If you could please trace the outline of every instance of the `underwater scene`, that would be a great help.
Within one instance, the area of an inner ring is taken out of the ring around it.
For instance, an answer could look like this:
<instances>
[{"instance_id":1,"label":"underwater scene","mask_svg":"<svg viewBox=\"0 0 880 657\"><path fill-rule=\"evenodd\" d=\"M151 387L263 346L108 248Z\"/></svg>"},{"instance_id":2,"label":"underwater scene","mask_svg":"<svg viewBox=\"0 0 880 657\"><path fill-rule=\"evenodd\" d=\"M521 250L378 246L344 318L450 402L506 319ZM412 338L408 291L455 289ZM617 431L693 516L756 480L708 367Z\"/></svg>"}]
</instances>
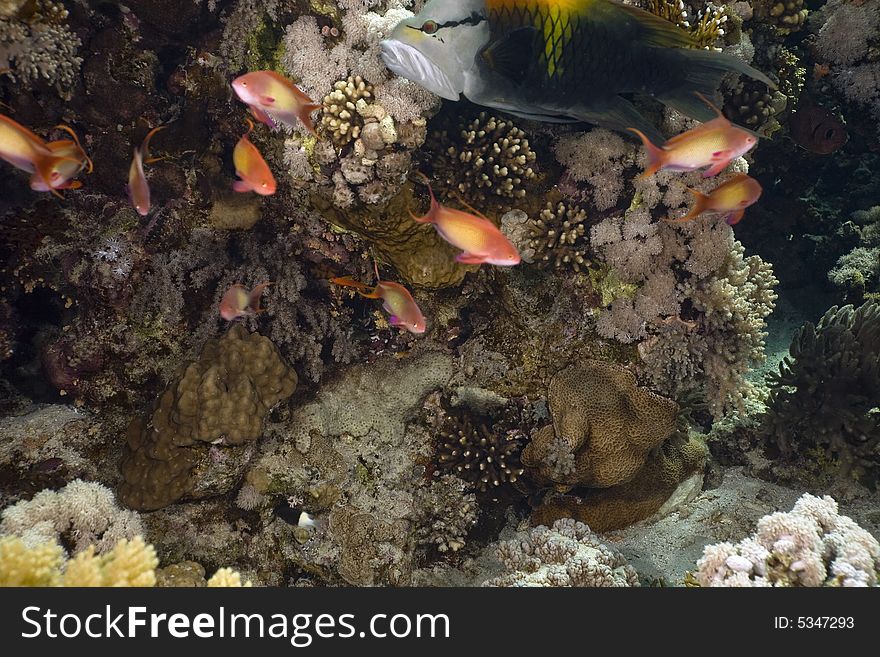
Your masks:
<instances>
[{"instance_id":1,"label":"underwater scene","mask_svg":"<svg viewBox=\"0 0 880 657\"><path fill-rule=\"evenodd\" d=\"M0 0L0 586L877 587L880 566L880 0Z\"/></svg>"}]
</instances>

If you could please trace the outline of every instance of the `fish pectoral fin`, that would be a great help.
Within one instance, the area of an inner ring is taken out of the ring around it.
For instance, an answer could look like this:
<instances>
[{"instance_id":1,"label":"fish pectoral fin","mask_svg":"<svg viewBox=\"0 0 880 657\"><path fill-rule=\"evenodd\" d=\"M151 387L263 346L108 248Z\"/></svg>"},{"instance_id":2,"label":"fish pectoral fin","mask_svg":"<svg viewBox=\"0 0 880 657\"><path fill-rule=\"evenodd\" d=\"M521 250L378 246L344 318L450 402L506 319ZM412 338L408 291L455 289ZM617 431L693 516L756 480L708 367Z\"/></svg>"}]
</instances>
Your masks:
<instances>
[{"instance_id":1,"label":"fish pectoral fin","mask_svg":"<svg viewBox=\"0 0 880 657\"><path fill-rule=\"evenodd\" d=\"M483 256L467 253L461 253L455 257L455 261L461 264L484 264L484 258Z\"/></svg>"},{"instance_id":2,"label":"fish pectoral fin","mask_svg":"<svg viewBox=\"0 0 880 657\"><path fill-rule=\"evenodd\" d=\"M275 103L276 99L273 97L266 95L265 95L261 97L261 103L268 105L272 105Z\"/></svg>"},{"instance_id":3,"label":"fish pectoral fin","mask_svg":"<svg viewBox=\"0 0 880 657\"><path fill-rule=\"evenodd\" d=\"M727 167L731 160L729 156L727 157L722 157L717 159L713 158L714 164L708 169L703 172L702 176L706 178L714 176L722 172Z\"/></svg>"},{"instance_id":4,"label":"fish pectoral fin","mask_svg":"<svg viewBox=\"0 0 880 657\"><path fill-rule=\"evenodd\" d=\"M746 210L742 209L729 213L726 218L726 223L732 226L737 224L743 217Z\"/></svg>"},{"instance_id":5,"label":"fish pectoral fin","mask_svg":"<svg viewBox=\"0 0 880 657\"><path fill-rule=\"evenodd\" d=\"M515 83L519 83L524 79L529 68L534 65L537 60L535 56L535 47L537 43L538 31L534 26L524 26L512 30L483 50L481 55L486 64L494 71Z\"/></svg>"},{"instance_id":6,"label":"fish pectoral fin","mask_svg":"<svg viewBox=\"0 0 880 657\"><path fill-rule=\"evenodd\" d=\"M609 97L593 102L588 106L574 107L568 113L585 122L591 123L619 131L624 132L633 127L641 132L654 144L664 144L664 137L636 108L631 102L620 96Z\"/></svg>"},{"instance_id":7,"label":"fish pectoral fin","mask_svg":"<svg viewBox=\"0 0 880 657\"><path fill-rule=\"evenodd\" d=\"M239 192L248 192L252 191L252 186L242 180L237 180L233 182L232 187L234 191Z\"/></svg>"},{"instance_id":8,"label":"fish pectoral fin","mask_svg":"<svg viewBox=\"0 0 880 657\"><path fill-rule=\"evenodd\" d=\"M388 319L389 324L396 327L400 325L401 324L400 319L400 318L395 315L390 315Z\"/></svg>"}]
</instances>

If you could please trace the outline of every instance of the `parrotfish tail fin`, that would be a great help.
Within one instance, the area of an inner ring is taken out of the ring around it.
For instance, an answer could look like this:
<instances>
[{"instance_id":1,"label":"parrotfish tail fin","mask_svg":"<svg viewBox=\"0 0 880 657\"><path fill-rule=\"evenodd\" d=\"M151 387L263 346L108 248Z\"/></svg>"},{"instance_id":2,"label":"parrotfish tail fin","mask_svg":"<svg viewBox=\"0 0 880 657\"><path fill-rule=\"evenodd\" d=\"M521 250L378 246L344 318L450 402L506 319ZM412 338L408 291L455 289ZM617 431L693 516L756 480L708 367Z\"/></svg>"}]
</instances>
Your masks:
<instances>
[{"instance_id":1,"label":"parrotfish tail fin","mask_svg":"<svg viewBox=\"0 0 880 657\"><path fill-rule=\"evenodd\" d=\"M666 221L673 223L683 223L694 219L704 212L706 210L709 199L706 195L699 191L689 188L686 189L695 197L695 204L689 213L678 219L667 218Z\"/></svg>"},{"instance_id":2,"label":"parrotfish tail fin","mask_svg":"<svg viewBox=\"0 0 880 657\"><path fill-rule=\"evenodd\" d=\"M724 53L699 49L676 49L670 56L676 58L670 60L669 65L683 71L684 78L681 84L675 88L666 92L656 94L659 100L690 117L700 121L708 121L715 117L718 109L702 99L697 94L709 99L714 98L721 79L730 72L736 72L764 83L772 89L776 88L775 83L762 73L753 68L737 57Z\"/></svg>"},{"instance_id":3,"label":"parrotfish tail fin","mask_svg":"<svg viewBox=\"0 0 880 657\"><path fill-rule=\"evenodd\" d=\"M647 153L648 165L643 173L637 178L643 179L648 177L659 171L663 163L663 156L664 152L662 148L657 146L641 131L635 128L629 128L629 131L637 135L642 141Z\"/></svg>"},{"instance_id":4,"label":"parrotfish tail fin","mask_svg":"<svg viewBox=\"0 0 880 657\"><path fill-rule=\"evenodd\" d=\"M266 311L260 307L260 302L264 289L274 283L270 282L264 282L255 286L251 291L249 295L249 305L255 314L259 314Z\"/></svg>"},{"instance_id":5,"label":"parrotfish tail fin","mask_svg":"<svg viewBox=\"0 0 880 657\"><path fill-rule=\"evenodd\" d=\"M165 126L157 126L157 127L149 131L145 137L140 147L140 152L143 159L143 162L149 164L160 160L164 158L150 158L149 153L149 143L151 139L156 133L165 128Z\"/></svg>"},{"instance_id":6,"label":"parrotfish tail fin","mask_svg":"<svg viewBox=\"0 0 880 657\"><path fill-rule=\"evenodd\" d=\"M331 279L331 282L338 285L355 288L361 296L368 298L381 298L376 288L364 284L349 277L338 277Z\"/></svg>"},{"instance_id":7,"label":"parrotfish tail fin","mask_svg":"<svg viewBox=\"0 0 880 657\"><path fill-rule=\"evenodd\" d=\"M744 215L745 211L746 210L742 209L730 213L726 218L726 223L731 226L735 225L740 222Z\"/></svg>"}]
</instances>

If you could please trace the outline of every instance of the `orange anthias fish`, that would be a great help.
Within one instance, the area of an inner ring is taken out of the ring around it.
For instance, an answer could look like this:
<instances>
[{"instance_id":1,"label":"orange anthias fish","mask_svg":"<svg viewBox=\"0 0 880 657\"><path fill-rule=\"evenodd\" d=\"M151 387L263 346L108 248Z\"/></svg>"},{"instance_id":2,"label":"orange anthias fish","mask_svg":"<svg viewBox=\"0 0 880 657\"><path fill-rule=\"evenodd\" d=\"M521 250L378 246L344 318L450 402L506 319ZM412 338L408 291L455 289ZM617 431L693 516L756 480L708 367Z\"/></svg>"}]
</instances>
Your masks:
<instances>
[{"instance_id":1,"label":"orange anthias fish","mask_svg":"<svg viewBox=\"0 0 880 657\"><path fill-rule=\"evenodd\" d=\"M658 147L649 140L643 132L634 128L630 128L642 141L646 149L648 157L648 166L640 178L645 178L660 170L683 171L692 171L708 167L703 174L704 178L717 175L733 160L749 151L757 143L758 137L755 133L732 123L714 106L707 99L703 100L716 111L717 117L666 141L662 147Z\"/></svg>"},{"instance_id":2,"label":"orange anthias fish","mask_svg":"<svg viewBox=\"0 0 880 657\"><path fill-rule=\"evenodd\" d=\"M145 137L140 147L135 148L130 168L127 189L132 205L140 215L145 216L149 213L151 206L151 198L150 189L144 171L143 165L152 163L162 158L150 158L148 150L150 139L165 126L158 126L150 131Z\"/></svg>"},{"instance_id":3,"label":"orange anthias fish","mask_svg":"<svg viewBox=\"0 0 880 657\"><path fill-rule=\"evenodd\" d=\"M421 311L409 291L403 286L397 283L389 281L378 281L375 287L368 286L348 277L338 277L330 280L335 284L355 288L364 298L382 299L384 310L390 314L389 323L393 326L399 327L415 334L425 333L426 328L426 321Z\"/></svg>"},{"instance_id":4,"label":"orange anthias fish","mask_svg":"<svg viewBox=\"0 0 880 657\"><path fill-rule=\"evenodd\" d=\"M8 117L0 114L0 158L22 170L33 174L31 181L32 188L38 191L50 191L59 196L58 189L74 187L69 181L88 163L91 171L91 162L85 154L72 130L65 126L57 126L71 133L74 137L74 141L67 140L48 143L25 127Z\"/></svg>"},{"instance_id":5,"label":"orange anthias fish","mask_svg":"<svg viewBox=\"0 0 880 657\"><path fill-rule=\"evenodd\" d=\"M264 311L260 307L260 299L265 288L272 284L271 282L264 282L255 286L249 293L242 284L235 284L230 287L223 296L220 303L220 316L227 321L232 321L240 317L259 314Z\"/></svg>"},{"instance_id":6,"label":"orange anthias fish","mask_svg":"<svg viewBox=\"0 0 880 657\"><path fill-rule=\"evenodd\" d=\"M310 133L317 136L310 114L322 105L314 102L288 79L271 70L262 70L248 73L236 78L231 85L241 101L249 106L256 119L274 129L278 122L293 128L299 120Z\"/></svg>"},{"instance_id":7,"label":"orange anthias fish","mask_svg":"<svg viewBox=\"0 0 880 657\"><path fill-rule=\"evenodd\" d=\"M233 160L236 170L236 174L241 179L233 182L233 189L238 192L246 192L253 191L262 195L270 195L275 193L277 184L268 165L254 144L250 141L248 137L254 127L253 123L248 119L249 128L246 134L241 137L234 149Z\"/></svg>"},{"instance_id":8,"label":"orange anthias fish","mask_svg":"<svg viewBox=\"0 0 880 657\"><path fill-rule=\"evenodd\" d=\"M517 250L494 223L474 209L469 208L473 213L452 209L438 203L428 183L431 202L430 209L426 215L419 217L409 213L416 222L433 224L439 235L447 242L464 251L454 259L462 264L488 264L510 266L518 264L521 259Z\"/></svg>"},{"instance_id":9,"label":"orange anthias fish","mask_svg":"<svg viewBox=\"0 0 880 657\"><path fill-rule=\"evenodd\" d=\"M742 218L746 208L755 203L762 194L762 187L756 180L745 174L739 173L713 190L707 195L694 189L689 189L696 199L695 205L688 214L678 219L669 219L673 222L685 222L691 220L708 211L721 213L726 215L726 222L730 225L736 225Z\"/></svg>"},{"instance_id":10,"label":"orange anthias fish","mask_svg":"<svg viewBox=\"0 0 880 657\"><path fill-rule=\"evenodd\" d=\"M31 189L35 191L50 191L54 193L58 190L65 189L79 189L83 183L74 179L84 168L88 167L88 173L93 172L93 163L82 147L76 134L67 126L55 126L69 133L73 139L48 142L46 146L57 158L48 171L41 174L35 171L31 177L30 182ZM48 175L48 182L43 176Z\"/></svg>"}]
</instances>

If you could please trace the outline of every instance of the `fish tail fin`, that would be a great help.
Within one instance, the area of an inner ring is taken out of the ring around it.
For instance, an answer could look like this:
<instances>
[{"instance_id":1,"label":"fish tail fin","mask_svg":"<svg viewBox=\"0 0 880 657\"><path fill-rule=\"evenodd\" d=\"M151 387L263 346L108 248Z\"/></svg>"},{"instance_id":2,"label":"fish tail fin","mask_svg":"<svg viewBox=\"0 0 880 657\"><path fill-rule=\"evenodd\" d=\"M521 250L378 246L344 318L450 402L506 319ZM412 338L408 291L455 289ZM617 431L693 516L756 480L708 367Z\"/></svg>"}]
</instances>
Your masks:
<instances>
[{"instance_id":1,"label":"fish tail fin","mask_svg":"<svg viewBox=\"0 0 880 657\"><path fill-rule=\"evenodd\" d=\"M718 86L722 78L730 72L736 72L764 83L773 90L777 85L765 75L753 68L737 57L726 53L697 49L681 49L674 52L678 62L672 62L684 71L684 80L677 88L664 93L658 93L657 98L663 103L696 120L705 121L715 118L717 109L699 97L711 99L715 97Z\"/></svg>"},{"instance_id":2,"label":"fish tail fin","mask_svg":"<svg viewBox=\"0 0 880 657\"><path fill-rule=\"evenodd\" d=\"M642 141L647 153L648 165L643 173L638 178L643 179L648 177L659 171L662 166L664 159L664 152L662 148L657 146L641 131L635 128L629 128L629 130L638 136Z\"/></svg>"},{"instance_id":3,"label":"fish tail fin","mask_svg":"<svg viewBox=\"0 0 880 657\"><path fill-rule=\"evenodd\" d=\"M260 302L264 289L274 283L266 281L257 285L251 290L249 297L249 304L255 314L259 314L266 311L260 307Z\"/></svg>"},{"instance_id":4,"label":"fish tail fin","mask_svg":"<svg viewBox=\"0 0 880 657\"><path fill-rule=\"evenodd\" d=\"M150 141L154 135L166 127L160 125L148 132L143 141L140 147L140 151L144 162L148 163L157 161L163 158L155 158L151 159L149 155L149 145Z\"/></svg>"},{"instance_id":5,"label":"fish tail fin","mask_svg":"<svg viewBox=\"0 0 880 657\"><path fill-rule=\"evenodd\" d=\"M308 102L302 106L299 118L304 126L311 134L321 140L321 138L317 131L311 116L313 112L323 107L322 103Z\"/></svg>"},{"instance_id":6,"label":"fish tail fin","mask_svg":"<svg viewBox=\"0 0 880 657\"><path fill-rule=\"evenodd\" d=\"M676 219L668 218L665 220L671 223L681 223L693 220L708 209L709 197L697 190L688 187L687 189L695 199L694 205L688 213L680 218Z\"/></svg>"},{"instance_id":7,"label":"fish tail fin","mask_svg":"<svg viewBox=\"0 0 880 657\"><path fill-rule=\"evenodd\" d=\"M433 219L434 211L440 207L440 206L433 193L429 178L421 171L415 172L421 177L428 188L431 206L427 214L421 217L416 216L409 208L408 211L413 220L419 223L433 223Z\"/></svg>"},{"instance_id":8,"label":"fish tail fin","mask_svg":"<svg viewBox=\"0 0 880 657\"><path fill-rule=\"evenodd\" d=\"M349 277L337 277L331 279L331 282L338 285L355 288L359 294L367 298L379 298L379 295L375 287L372 287L364 284Z\"/></svg>"},{"instance_id":9,"label":"fish tail fin","mask_svg":"<svg viewBox=\"0 0 880 657\"><path fill-rule=\"evenodd\" d=\"M68 126L61 124L55 126L56 128L68 133L73 139L87 165L89 174L93 173L93 163L90 157L86 153L80 142L78 136L74 130Z\"/></svg>"}]
</instances>

